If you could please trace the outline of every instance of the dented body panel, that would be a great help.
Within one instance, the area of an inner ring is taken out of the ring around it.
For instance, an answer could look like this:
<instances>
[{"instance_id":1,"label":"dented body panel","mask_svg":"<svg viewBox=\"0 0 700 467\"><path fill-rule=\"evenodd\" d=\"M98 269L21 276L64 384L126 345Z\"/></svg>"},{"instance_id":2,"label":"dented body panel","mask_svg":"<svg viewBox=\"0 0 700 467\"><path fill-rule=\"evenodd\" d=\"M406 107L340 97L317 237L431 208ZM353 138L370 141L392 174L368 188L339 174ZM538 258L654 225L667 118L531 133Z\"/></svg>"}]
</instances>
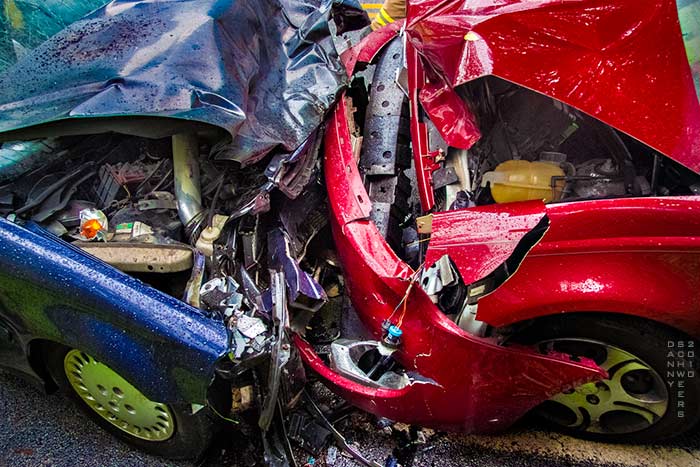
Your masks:
<instances>
[{"instance_id":1,"label":"dented body panel","mask_svg":"<svg viewBox=\"0 0 700 467\"><path fill-rule=\"evenodd\" d=\"M486 75L494 75L559 100L601 120L696 171L700 170L700 106L695 87L693 73L684 44L676 0L655 0L640 4L623 0L586 0L564 3L558 0L507 0L502 2L451 0L418 0L410 2L406 30L408 45L417 51L431 79L430 88L448 90ZM431 107L430 95L422 93L423 106Z\"/></svg>"},{"instance_id":2,"label":"dented body panel","mask_svg":"<svg viewBox=\"0 0 700 467\"><path fill-rule=\"evenodd\" d=\"M698 201L691 196L613 199L544 205L538 201L435 212L432 175L444 155L430 146L426 115L449 147L468 149L482 136L470 106L454 88L483 76L494 75L561 101L622 131L697 172L700 111L679 28L675 1L660 0L637 10L630 2L499 2L479 2L420 0L411 2L405 28L405 60L415 181L424 215L430 212L430 237L424 257L426 268L447 255L466 285L485 278L514 256L523 255L523 262L511 262L506 280L479 298L477 320L500 329L536 318L568 312L598 312L627 314L659 322L692 335L700 334L697 299L700 226L695 210ZM301 337L296 337L303 359L332 388L357 407L394 420L462 431L486 432L505 428L538 404L565 389L607 377L606 372L585 360L575 364L562 355L539 355L529 348L499 346L495 339L477 337L460 329L419 287L410 288L415 272L396 255L369 217L373 207L353 153L348 103L343 101L332 117L326 134L325 167L334 237L354 309L375 339L381 339L402 298L406 297L402 345L393 356L415 378L406 386L396 389L357 382L330 368ZM393 25L370 35L343 57L350 76L361 64L372 63L403 26ZM538 226L544 237L521 241ZM659 123L659 112L669 115Z\"/></svg>"},{"instance_id":3,"label":"dented body panel","mask_svg":"<svg viewBox=\"0 0 700 467\"><path fill-rule=\"evenodd\" d=\"M603 377L605 373L593 364L577 363L560 358L541 355L529 349L503 348L489 340L468 335L439 311L422 290L415 288L408 295L406 318L403 323L404 341L395 358L409 371L418 375L411 384L401 389L370 388L345 378L326 367L310 346L298 338L297 342L307 364L321 375L332 388L355 405L379 415L397 420L462 431L491 431L505 428L536 405L564 389ZM343 265L349 294L361 320L375 336L380 336L382 323L406 293L413 271L391 251L374 224L366 219L364 202L367 197L353 158L344 105L340 104L334 115L327 130L325 168L331 208L331 221L339 257ZM494 374L504 375L502 379L493 379Z\"/></svg>"},{"instance_id":4,"label":"dented body panel","mask_svg":"<svg viewBox=\"0 0 700 467\"><path fill-rule=\"evenodd\" d=\"M526 235L545 219L545 205L539 201L530 201L500 206L496 205L479 207L466 210L456 210L432 214L432 233L425 259L425 266L429 267L446 254L453 261L465 284L471 284L489 275L512 256L514 251Z\"/></svg>"},{"instance_id":5,"label":"dented body panel","mask_svg":"<svg viewBox=\"0 0 700 467\"><path fill-rule=\"evenodd\" d=\"M700 335L700 303L696 295L700 282L700 218L696 213L699 201L691 196L670 198L627 198L556 204L546 207L551 226L543 239L525 259L519 269L506 283L480 302L478 318L496 327L563 312L603 312L627 314L666 324L694 336Z\"/></svg>"},{"instance_id":6,"label":"dented body panel","mask_svg":"<svg viewBox=\"0 0 700 467\"><path fill-rule=\"evenodd\" d=\"M215 364L228 350L228 334L221 322L205 317L200 311L125 274L57 238L36 226L25 228L0 218L0 314L3 323L12 323L13 342L27 355L34 342L47 341L81 349L93 355L99 355L102 361L136 385L149 398L171 403L206 403L207 388L213 379ZM5 360L3 364L23 364L26 359Z\"/></svg>"}]
</instances>

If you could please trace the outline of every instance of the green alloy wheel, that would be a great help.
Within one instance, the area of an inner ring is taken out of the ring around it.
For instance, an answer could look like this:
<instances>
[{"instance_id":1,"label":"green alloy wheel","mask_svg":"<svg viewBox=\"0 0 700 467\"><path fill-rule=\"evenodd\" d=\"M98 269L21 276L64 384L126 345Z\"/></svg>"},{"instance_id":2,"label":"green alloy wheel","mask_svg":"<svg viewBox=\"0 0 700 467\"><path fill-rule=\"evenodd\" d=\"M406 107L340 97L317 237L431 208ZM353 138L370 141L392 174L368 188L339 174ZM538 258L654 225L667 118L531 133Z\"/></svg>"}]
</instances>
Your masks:
<instances>
[{"instance_id":1,"label":"green alloy wheel","mask_svg":"<svg viewBox=\"0 0 700 467\"><path fill-rule=\"evenodd\" d=\"M665 325L635 317L596 313L569 313L534 320L519 330L511 341L536 347L543 354L567 354L576 359L590 359L609 373L606 379L585 384L556 395L533 410L555 428L574 436L608 442L649 443L673 437L691 430L700 420L700 378L693 372L671 370L691 368L693 363L688 353L669 351L676 347L690 348L695 346L695 339Z\"/></svg>"},{"instance_id":2,"label":"green alloy wheel","mask_svg":"<svg viewBox=\"0 0 700 467\"><path fill-rule=\"evenodd\" d=\"M100 360L107 358L56 343L46 343L42 350L48 372L62 393L74 400L81 410L99 426L116 437L147 453L172 459L197 459L204 455L215 435L222 427L222 422L206 407L195 411L191 401L161 402L151 400L136 386ZM211 386L206 398L221 411L230 406L230 386Z\"/></svg>"},{"instance_id":3,"label":"green alloy wheel","mask_svg":"<svg viewBox=\"0 0 700 467\"><path fill-rule=\"evenodd\" d=\"M669 402L668 392L663 379L653 368L642 360L629 353L614 346L592 340L582 339L554 339L540 344L541 350L563 352L575 355L585 356L592 359L608 372L609 378L601 381L588 383L555 396L542 407L544 416L551 421L570 429L603 434L611 433L624 434L639 431L650 427L662 419L668 410Z\"/></svg>"},{"instance_id":4,"label":"green alloy wheel","mask_svg":"<svg viewBox=\"0 0 700 467\"><path fill-rule=\"evenodd\" d=\"M175 421L170 409L164 404L152 401L118 374L104 364L99 362L84 352L74 349L68 352L64 358L64 370L68 381L79 397L93 410L110 424L134 437L149 441L164 441L172 437L175 431Z\"/></svg>"}]
</instances>

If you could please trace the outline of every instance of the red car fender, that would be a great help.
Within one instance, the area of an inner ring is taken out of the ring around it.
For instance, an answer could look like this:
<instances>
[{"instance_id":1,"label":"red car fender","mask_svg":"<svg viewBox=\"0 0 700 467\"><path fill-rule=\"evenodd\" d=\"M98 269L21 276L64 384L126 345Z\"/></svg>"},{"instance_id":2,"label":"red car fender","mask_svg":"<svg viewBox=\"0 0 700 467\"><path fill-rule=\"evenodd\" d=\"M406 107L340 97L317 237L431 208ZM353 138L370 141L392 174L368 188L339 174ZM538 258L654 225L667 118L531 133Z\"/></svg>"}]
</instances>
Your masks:
<instances>
[{"instance_id":1,"label":"red car fender","mask_svg":"<svg viewBox=\"0 0 700 467\"><path fill-rule=\"evenodd\" d=\"M509 325L526 320L564 312L608 312L632 315L662 323L681 330L692 336L700 336L700 302L697 291L700 286L700 219L695 212L700 206L698 199L693 197L668 198L624 198L549 205L547 211L551 226L543 239L525 259L518 270L506 283L479 302L478 318L496 327Z\"/></svg>"},{"instance_id":2,"label":"red car fender","mask_svg":"<svg viewBox=\"0 0 700 467\"><path fill-rule=\"evenodd\" d=\"M485 432L506 428L532 408L562 390L605 377L606 373L591 361L571 362L564 356L545 356L526 348L501 347L489 339L474 337L461 330L440 311L419 287L413 287L407 298L406 314L402 326L404 333L401 347L394 356L410 372L416 376L411 383L401 389L369 388L350 380L331 370L300 337L296 339L304 361L321 376L328 385L351 403L375 414L396 420L444 429ZM345 100L342 100L329 121L325 139L325 172L331 210L331 224L338 254L343 268L349 295L360 318L376 337L381 335L381 324L389 316L406 293L413 271L391 251L374 224L368 218L369 199L356 168L348 126Z\"/></svg>"}]
</instances>

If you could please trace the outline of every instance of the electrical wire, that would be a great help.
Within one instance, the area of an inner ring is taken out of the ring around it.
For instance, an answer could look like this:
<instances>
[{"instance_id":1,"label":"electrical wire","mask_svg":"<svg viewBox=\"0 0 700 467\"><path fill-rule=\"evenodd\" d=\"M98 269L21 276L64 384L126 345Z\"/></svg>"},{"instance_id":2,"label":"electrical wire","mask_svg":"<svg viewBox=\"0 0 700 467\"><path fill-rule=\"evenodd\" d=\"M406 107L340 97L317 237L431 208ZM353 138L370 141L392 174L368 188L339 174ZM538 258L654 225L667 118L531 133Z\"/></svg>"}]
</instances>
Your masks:
<instances>
[{"instance_id":1,"label":"electrical wire","mask_svg":"<svg viewBox=\"0 0 700 467\"><path fill-rule=\"evenodd\" d=\"M414 285L423 271L424 263L422 263L419 268L415 271L411 277L410 282L400 302L396 306L389 317L387 319L390 323L398 310L402 308L401 313L397 322L397 327L400 328L404 318L407 311L407 300Z\"/></svg>"}]
</instances>

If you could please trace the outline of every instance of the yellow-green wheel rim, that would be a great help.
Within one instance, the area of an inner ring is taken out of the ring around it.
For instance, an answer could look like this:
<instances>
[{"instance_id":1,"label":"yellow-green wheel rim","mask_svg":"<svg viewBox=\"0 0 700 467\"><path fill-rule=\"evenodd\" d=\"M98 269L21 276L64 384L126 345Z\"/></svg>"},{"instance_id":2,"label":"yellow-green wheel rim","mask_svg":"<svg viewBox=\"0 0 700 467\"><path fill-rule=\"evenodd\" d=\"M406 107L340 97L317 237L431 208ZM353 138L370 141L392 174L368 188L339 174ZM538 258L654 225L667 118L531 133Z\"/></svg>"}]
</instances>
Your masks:
<instances>
[{"instance_id":1,"label":"yellow-green wheel rim","mask_svg":"<svg viewBox=\"0 0 700 467\"><path fill-rule=\"evenodd\" d=\"M96 360L84 352L75 349L68 352L64 359L64 370L70 384L80 398L96 413L113 426L137 438L148 441L165 441L173 436L175 429L174 417L167 405L152 401L110 368Z\"/></svg>"},{"instance_id":2,"label":"yellow-green wheel rim","mask_svg":"<svg viewBox=\"0 0 700 467\"><path fill-rule=\"evenodd\" d=\"M594 340L579 338L559 338L540 343L540 349L588 356L609 373L608 379L585 384L555 396L548 402L551 413L557 404L568 409L571 417L566 423L551 417L545 412L545 417L559 424L575 430L603 434L626 434L645 429L659 422L666 414L669 408L669 395L663 378L648 364L633 354L614 346ZM575 352L588 349L582 353Z\"/></svg>"}]
</instances>

